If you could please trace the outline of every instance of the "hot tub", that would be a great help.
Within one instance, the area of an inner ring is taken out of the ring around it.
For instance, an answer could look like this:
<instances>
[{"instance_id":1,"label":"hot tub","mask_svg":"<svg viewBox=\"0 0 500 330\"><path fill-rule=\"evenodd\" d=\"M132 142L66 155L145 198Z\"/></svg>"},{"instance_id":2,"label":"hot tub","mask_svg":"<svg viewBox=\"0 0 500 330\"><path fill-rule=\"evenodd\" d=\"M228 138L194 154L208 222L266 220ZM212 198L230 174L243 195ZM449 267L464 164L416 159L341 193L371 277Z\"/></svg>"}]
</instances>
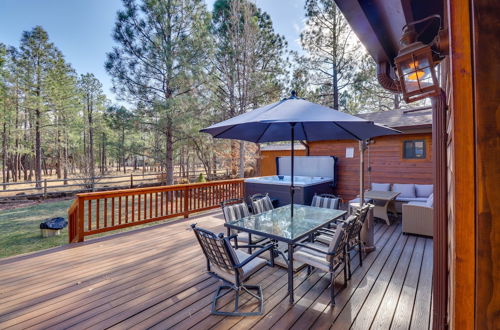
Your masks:
<instances>
[{"instance_id":1,"label":"hot tub","mask_svg":"<svg viewBox=\"0 0 500 330\"><path fill-rule=\"evenodd\" d=\"M291 201L290 196L291 176L283 176L270 176L250 178L245 180L245 192L247 199L254 194L261 193L268 193L272 199L278 199L278 206L289 205ZM294 176L294 184L295 188L294 203L308 205L310 204L315 193L319 194L332 192L333 178L327 177L316 177Z\"/></svg>"},{"instance_id":2,"label":"hot tub","mask_svg":"<svg viewBox=\"0 0 500 330\"><path fill-rule=\"evenodd\" d=\"M335 177L336 157L330 156L299 156L294 159L295 170L294 185L296 188L294 198L294 203L308 205L312 202L313 194L332 193L336 182ZM283 206L291 203L290 195L291 175L291 161L290 157L278 157L276 163L278 175L250 178L245 179L245 193L248 202L250 196L259 193L263 194L268 193L272 199L278 199L278 205Z\"/></svg>"}]
</instances>

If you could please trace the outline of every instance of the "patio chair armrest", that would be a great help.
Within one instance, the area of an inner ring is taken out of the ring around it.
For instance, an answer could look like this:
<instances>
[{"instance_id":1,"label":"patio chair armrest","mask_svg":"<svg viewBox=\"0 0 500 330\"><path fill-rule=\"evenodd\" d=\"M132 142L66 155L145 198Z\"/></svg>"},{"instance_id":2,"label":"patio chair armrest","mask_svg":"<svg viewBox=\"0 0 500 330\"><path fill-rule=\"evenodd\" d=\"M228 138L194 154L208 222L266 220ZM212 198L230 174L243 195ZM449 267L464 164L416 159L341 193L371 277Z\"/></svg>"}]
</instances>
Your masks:
<instances>
[{"instance_id":1,"label":"patio chair armrest","mask_svg":"<svg viewBox=\"0 0 500 330\"><path fill-rule=\"evenodd\" d=\"M229 240L234 239L237 239L237 234L232 234L232 235L225 237Z\"/></svg>"},{"instance_id":2,"label":"patio chair armrest","mask_svg":"<svg viewBox=\"0 0 500 330\"><path fill-rule=\"evenodd\" d=\"M335 253L333 252L329 253L319 249L314 248L304 244L298 243L294 244L297 246L299 246L308 249L309 249L316 252L321 253L327 256L331 255L335 255Z\"/></svg>"},{"instance_id":3,"label":"patio chair armrest","mask_svg":"<svg viewBox=\"0 0 500 330\"><path fill-rule=\"evenodd\" d=\"M240 264L235 265L235 268L241 268L254 259L263 253L270 250L274 248L275 247L271 244L265 246L252 254L246 259L242 262L238 263Z\"/></svg>"},{"instance_id":4,"label":"patio chair armrest","mask_svg":"<svg viewBox=\"0 0 500 330\"><path fill-rule=\"evenodd\" d=\"M318 229L320 230L316 231L327 235L332 236L335 234L335 230L328 229L326 228L321 228L323 229Z\"/></svg>"}]
</instances>

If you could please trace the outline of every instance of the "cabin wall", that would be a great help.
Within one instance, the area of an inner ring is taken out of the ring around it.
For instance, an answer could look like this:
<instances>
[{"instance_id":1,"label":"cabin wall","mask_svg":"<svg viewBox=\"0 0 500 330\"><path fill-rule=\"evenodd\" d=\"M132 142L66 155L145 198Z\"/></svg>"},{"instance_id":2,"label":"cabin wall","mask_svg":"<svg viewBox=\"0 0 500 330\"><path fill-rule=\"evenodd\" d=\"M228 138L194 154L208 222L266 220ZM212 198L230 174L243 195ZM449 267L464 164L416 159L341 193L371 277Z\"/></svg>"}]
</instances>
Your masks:
<instances>
[{"instance_id":1,"label":"cabin wall","mask_svg":"<svg viewBox=\"0 0 500 330\"><path fill-rule=\"evenodd\" d=\"M395 136L388 136L376 138L365 153L365 187L369 189L371 182L384 183L406 183L433 184L432 155L431 149L432 141L431 132L414 134L403 134ZM311 156L338 156L338 177L337 186L334 193L346 200L356 197L359 193L359 149L358 142L353 140L342 140L338 141L331 141L309 142ZM416 139L425 139L426 151L426 159L403 159L403 141ZM275 158L290 152L286 151L279 153L275 151L262 151L262 164L261 171L262 175L276 175ZM346 148L354 148L354 158L346 158Z\"/></svg>"},{"instance_id":2,"label":"cabin wall","mask_svg":"<svg viewBox=\"0 0 500 330\"><path fill-rule=\"evenodd\" d=\"M260 165L260 176L267 176L276 175L277 170L276 167L276 158L284 156L290 156L291 154L290 150L271 150L267 151L265 150L261 150ZM306 156L306 150L295 150L295 156Z\"/></svg>"},{"instance_id":3,"label":"cabin wall","mask_svg":"<svg viewBox=\"0 0 500 330\"><path fill-rule=\"evenodd\" d=\"M422 133L418 134L404 134L396 136L388 136L375 138L373 143L371 143L365 153L365 188L368 190L372 182L381 183L405 183L432 184L433 180L432 173L432 157L431 148L432 140L431 133ZM359 193L359 145L357 141L321 141L321 142L310 142L310 155L333 155L338 157L338 182L335 193L341 196L345 201L356 197ZM403 159L403 142L406 140L416 140L419 139L424 139L426 148L426 159ZM354 158L346 158L346 148L354 148Z\"/></svg>"}]
</instances>

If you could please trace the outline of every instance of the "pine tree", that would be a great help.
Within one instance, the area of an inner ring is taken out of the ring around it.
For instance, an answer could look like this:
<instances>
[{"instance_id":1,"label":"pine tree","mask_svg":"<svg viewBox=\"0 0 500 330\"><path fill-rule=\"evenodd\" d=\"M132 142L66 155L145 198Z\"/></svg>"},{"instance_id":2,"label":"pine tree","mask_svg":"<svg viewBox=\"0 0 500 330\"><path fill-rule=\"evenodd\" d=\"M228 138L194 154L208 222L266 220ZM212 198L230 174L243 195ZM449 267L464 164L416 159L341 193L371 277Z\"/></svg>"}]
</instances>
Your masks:
<instances>
[{"instance_id":1,"label":"pine tree","mask_svg":"<svg viewBox=\"0 0 500 330\"><path fill-rule=\"evenodd\" d=\"M35 157L34 166L36 187L41 187L42 171L42 127L45 113L47 109L45 101L47 90L47 78L53 65L55 47L50 41L47 33L42 27L38 26L29 31L23 32L20 47L20 61L24 88L28 104L27 105L32 115L32 124L34 127L34 151Z\"/></svg>"},{"instance_id":2,"label":"pine tree","mask_svg":"<svg viewBox=\"0 0 500 330\"><path fill-rule=\"evenodd\" d=\"M94 139L96 123L96 119L100 119L104 111L105 107L106 98L102 90L102 85L98 79L91 73L87 73L80 76L78 83L78 87L82 98L82 112L84 115L85 127L84 138L84 154L85 156L81 165L81 171L90 178L89 183L93 186L96 175L95 168L96 163L95 159L94 144Z\"/></svg>"},{"instance_id":3,"label":"pine tree","mask_svg":"<svg viewBox=\"0 0 500 330\"><path fill-rule=\"evenodd\" d=\"M179 105L182 97L191 93L204 81L205 68L210 52L210 46L208 29L209 15L202 0L144 0L139 3L135 0L123 0L124 9L118 13L113 36L118 45L108 56L105 69L112 75L115 91L134 102L143 104L152 123L158 123L158 128L165 138L165 164L167 172L167 184L173 184L173 168L175 135L176 126L185 115L185 109Z\"/></svg>"},{"instance_id":4,"label":"pine tree","mask_svg":"<svg viewBox=\"0 0 500 330\"><path fill-rule=\"evenodd\" d=\"M353 33L349 25L333 0L307 0L305 6L307 20L305 29L301 35L301 42L306 54L308 69L313 73L311 81L315 86L316 101L339 110L342 101L346 105L348 93L343 93L352 82L357 63L362 53L361 45Z\"/></svg>"},{"instance_id":5,"label":"pine tree","mask_svg":"<svg viewBox=\"0 0 500 330\"><path fill-rule=\"evenodd\" d=\"M272 21L269 15L258 8L251 2L247 0L219 0L214 3L212 29L214 36L216 48L214 59L215 93L223 110L223 115L221 119L226 119L245 112L260 105L274 101L281 93L282 86L281 81L286 71L286 67L283 63L286 52L286 42L284 37L274 32ZM234 141L231 145L231 169L234 176L239 162L239 176L243 177L245 161L244 145L241 141L239 149L240 153L238 162L237 146Z\"/></svg>"},{"instance_id":6,"label":"pine tree","mask_svg":"<svg viewBox=\"0 0 500 330\"><path fill-rule=\"evenodd\" d=\"M77 76L75 70L66 62L62 53L58 49L55 53L53 67L47 78L48 94L47 102L52 112L52 116L54 131L54 154L57 179L62 177L66 180L68 176L68 166L69 156L68 152L70 134L70 130L78 121L77 117L80 101L77 86Z\"/></svg>"}]
</instances>

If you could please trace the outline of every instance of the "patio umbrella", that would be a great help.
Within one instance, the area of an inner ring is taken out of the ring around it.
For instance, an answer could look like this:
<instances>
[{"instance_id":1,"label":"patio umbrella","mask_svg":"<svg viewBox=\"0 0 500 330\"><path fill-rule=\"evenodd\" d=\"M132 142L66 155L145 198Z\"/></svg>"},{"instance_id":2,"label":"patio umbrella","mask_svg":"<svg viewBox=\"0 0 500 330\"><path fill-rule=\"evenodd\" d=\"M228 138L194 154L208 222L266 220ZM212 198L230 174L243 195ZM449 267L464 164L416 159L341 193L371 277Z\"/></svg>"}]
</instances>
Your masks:
<instances>
[{"instance_id":1,"label":"patio umbrella","mask_svg":"<svg viewBox=\"0 0 500 330\"><path fill-rule=\"evenodd\" d=\"M354 139L360 141L361 161L360 196L362 205L364 201L364 188L363 153L366 146L366 141L372 137L401 133L398 131L367 120L298 98L293 91L291 97L250 111L200 130L210 134L215 138L235 139L258 143L284 141L291 140L291 184L290 188L291 202L291 211L293 217L294 175L294 140L314 141Z\"/></svg>"}]
</instances>

